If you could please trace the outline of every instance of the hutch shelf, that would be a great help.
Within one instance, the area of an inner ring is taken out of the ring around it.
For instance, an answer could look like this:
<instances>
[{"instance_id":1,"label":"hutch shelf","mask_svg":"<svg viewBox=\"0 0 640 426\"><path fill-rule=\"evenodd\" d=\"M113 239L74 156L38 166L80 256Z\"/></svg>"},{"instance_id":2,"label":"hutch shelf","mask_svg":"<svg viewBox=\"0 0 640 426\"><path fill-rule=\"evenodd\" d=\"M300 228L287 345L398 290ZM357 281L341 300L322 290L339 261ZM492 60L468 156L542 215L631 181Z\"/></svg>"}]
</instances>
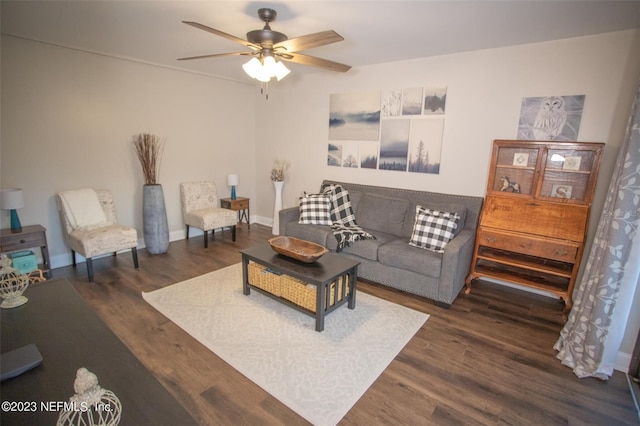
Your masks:
<instances>
[{"instance_id":1,"label":"hutch shelf","mask_svg":"<svg viewBox=\"0 0 640 426\"><path fill-rule=\"evenodd\" d=\"M470 293L472 280L482 277L487 277L545 291L556 295L565 302L566 311L572 307L571 297L583 253L591 205L604 144L596 143L502 140L495 140L493 146L486 196L477 233L470 274L466 280L466 293Z\"/></svg>"}]
</instances>

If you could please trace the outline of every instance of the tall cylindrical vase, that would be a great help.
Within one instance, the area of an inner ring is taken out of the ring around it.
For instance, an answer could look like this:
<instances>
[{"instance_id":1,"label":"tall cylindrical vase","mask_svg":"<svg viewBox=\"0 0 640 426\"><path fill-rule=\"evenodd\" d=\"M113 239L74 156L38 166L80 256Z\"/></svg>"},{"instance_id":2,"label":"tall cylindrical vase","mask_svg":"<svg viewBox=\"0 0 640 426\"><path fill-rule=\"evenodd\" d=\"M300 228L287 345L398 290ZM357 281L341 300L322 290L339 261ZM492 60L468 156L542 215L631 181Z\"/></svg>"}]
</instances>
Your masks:
<instances>
[{"instance_id":1,"label":"tall cylindrical vase","mask_svg":"<svg viewBox=\"0 0 640 426\"><path fill-rule=\"evenodd\" d=\"M284 185L284 181L273 181L275 193L274 212L273 216L272 235L279 235L279 213L282 208L282 190Z\"/></svg>"},{"instance_id":2,"label":"tall cylindrical vase","mask_svg":"<svg viewBox=\"0 0 640 426\"><path fill-rule=\"evenodd\" d=\"M146 184L143 188L143 233L145 245L148 252L152 254L159 254L167 252L169 245L169 235L166 210L162 186L159 184Z\"/></svg>"}]
</instances>

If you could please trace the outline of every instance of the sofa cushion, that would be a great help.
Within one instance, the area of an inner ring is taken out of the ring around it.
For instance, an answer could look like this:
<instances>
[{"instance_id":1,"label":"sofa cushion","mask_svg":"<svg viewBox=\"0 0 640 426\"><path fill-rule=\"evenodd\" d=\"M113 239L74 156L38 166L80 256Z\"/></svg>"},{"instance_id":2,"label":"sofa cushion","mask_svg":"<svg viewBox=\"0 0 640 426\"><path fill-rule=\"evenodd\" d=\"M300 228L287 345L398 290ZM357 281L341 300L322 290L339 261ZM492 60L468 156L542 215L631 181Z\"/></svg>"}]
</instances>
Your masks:
<instances>
[{"instance_id":1,"label":"sofa cushion","mask_svg":"<svg viewBox=\"0 0 640 426\"><path fill-rule=\"evenodd\" d=\"M331 204L330 198L324 194L309 194L302 197L300 197L300 207L299 223L303 224L332 225L330 214Z\"/></svg>"},{"instance_id":2,"label":"sofa cushion","mask_svg":"<svg viewBox=\"0 0 640 426\"><path fill-rule=\"evenodd\" d=\"M335 240L335 238L329 226L321 225L315 225L301 224L296 221L287 223L287 230L286 234L289 236L293 236L297 238L309 241L326 246L328 238Z\"/></svg>"},{"instance_id":3,"label":"sofa cushion","mask_svg":"<svg viewBox=\"0 0 640 426\"><path fill-rule=\"evenodd\" d=\"M353 213L357 213L359 206L360 201L363 195L363 193L359 191L349 190L349 197L352 207Z\"/></svg>"},{"instance_id":4,"label":"sofa cushion","mask_svg":"<svg viewBox=\"0 0 640 426\"><path fill-rule=\"evenodd\" d=\"M378 261L378 249L381 245L393 240L397 239L397 236L378 231L373 234L376 239L371 239L361 240L350 243L350 245L342 249L343 252L362 257L374 261ZM327 239L327 248L333 251L337 251L337 239L331 234Z\"/></svg>"},{"instance_id":5,"label":"sofa cushion","mask_svg":"<svg viewBox=\"0 0 640 426\"><path fill-rule=\"evenodd\" d=\"M382 264L401 269L407 270L430 277L439 278L441 273L442 261L443 254L410 246L405 239L396 239L379 247L378 252L378 261Z\"/></svg>"},{"instance_id":6,"label":"sofa cushion","mask_svg":"<svg viewBox=\"0 0 640 426\"><path fill-rule=\"evenodd\" d=\"M359 207L356 216L357 223L364 228L369 230L387 232L398 236L402 234L402 229L408 207L409 207L409 201L405 199L391 198L368 193L364 193L359 203Z\"/></svg>"},{"instance_id":7,"label":"sofa cushion","mask_svg":"<svg viewBox=\"0 0 640 426\"><path fill-rule=\"evenodd\" d=\"M442 253L448 243L454 236L460 218L457 213L446 212L427 209L421 206L416 206L416 218L411 238L409 244L416 247Z\"/></svg>"}]
</instances>

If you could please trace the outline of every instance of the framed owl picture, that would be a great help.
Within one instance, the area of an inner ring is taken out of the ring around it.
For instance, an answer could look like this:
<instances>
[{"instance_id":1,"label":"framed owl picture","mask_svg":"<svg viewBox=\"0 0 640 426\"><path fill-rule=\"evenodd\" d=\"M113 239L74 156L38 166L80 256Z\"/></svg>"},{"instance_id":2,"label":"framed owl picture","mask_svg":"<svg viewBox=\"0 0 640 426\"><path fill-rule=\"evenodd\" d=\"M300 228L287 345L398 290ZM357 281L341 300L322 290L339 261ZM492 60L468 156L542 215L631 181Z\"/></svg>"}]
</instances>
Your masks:
<instances>
[{"instance_id":1,"label":"framed owl picture","mask_svg":"<svg viewBox=\"0 0 640 426\"><path fill-rule=\"evenodd\" d=\"M552 96L523 98L518 128L518 139L523 140L568 141L577 141L578 135L585 99L585 95L575 95L573 96Z\"/></svg>"}]
</instances>

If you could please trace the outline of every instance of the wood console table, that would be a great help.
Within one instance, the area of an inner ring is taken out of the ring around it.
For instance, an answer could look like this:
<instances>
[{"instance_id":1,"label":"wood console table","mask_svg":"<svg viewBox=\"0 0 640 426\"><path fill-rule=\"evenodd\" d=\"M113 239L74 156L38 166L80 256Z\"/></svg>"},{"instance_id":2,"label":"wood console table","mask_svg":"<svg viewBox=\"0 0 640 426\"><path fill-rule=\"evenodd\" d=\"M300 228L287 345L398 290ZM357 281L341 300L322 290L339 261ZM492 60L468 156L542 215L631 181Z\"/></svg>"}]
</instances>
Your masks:
<instances>
[{"instance_id":1,"label":"wood console table","mask_svg":"<svg viewBox=\"0 0 640 426\"><path fill-rule=\"evenodd\" d=\"M8 229L0 229L0 252L4 253L18 251L36 247L40 247L43 261L43 269L47 278L52 278L51 271L50 261L46 237L46 229L40 225L32 225L23 227L21 232L15 233Z\"/></svg>"},{"instance_id":2,"label":"wood console table","mask_svg":"<svg viewBox=\"0 0 640 426\"><path fill-rule=\"evenodd\" d=\"M67 402L74 393L74 382L77 369L83 367L96 374L100 386L113 392L119 399L122 405L121 425L197 425L192 417L129 350L98 316L66 279L55 279L47 282L32 285L24 292L29 302L19 307L1 310L1 343L2 353L33 343L38 349L43 359L42 364L16 377L2 381L0 388L3 401L37 402L36 411L0 411L0 422L3 426L14 425L55 425L60 411L42 409L41 403L56 402Z\"/></svg>"},{"instance_id":3,"label":"wood console table","mask_svg":"<svg viewBox=\"0 0 640 426\"><path fill-rule=\"evenodd\" d=\"M230 209L238 212L238 222L246 221L249 231L250 229L250 199L245 197L237 197L236 199L226 198L221 198L220 203L222 208Z\"/></svg>"}]
</instances>

